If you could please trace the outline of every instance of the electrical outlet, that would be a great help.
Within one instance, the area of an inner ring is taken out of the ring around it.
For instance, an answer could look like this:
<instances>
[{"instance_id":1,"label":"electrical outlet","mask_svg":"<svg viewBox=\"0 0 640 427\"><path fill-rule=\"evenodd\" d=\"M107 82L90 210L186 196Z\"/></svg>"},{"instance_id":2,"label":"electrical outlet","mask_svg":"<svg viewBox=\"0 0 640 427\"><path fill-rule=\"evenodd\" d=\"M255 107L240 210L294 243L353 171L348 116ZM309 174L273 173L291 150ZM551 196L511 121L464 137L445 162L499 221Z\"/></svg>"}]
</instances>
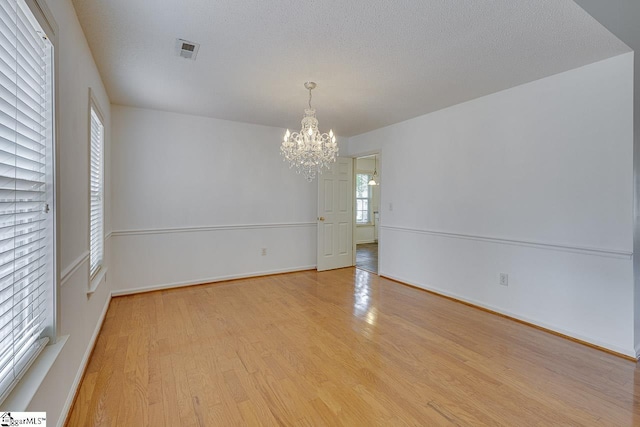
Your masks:
<instances>
[{"instance_id":1,"label":"electrical outlet","mask_svg":"<svg viewBox=\"0 0 640 427\"><path fill-rule=\"evenodd\" d=\"M261 254L262 256L266 256L267 254L267 248L262 248L261 250Z\"/></svg>"},{"instance_id":2,"label":"electrical outlet","mask_svg":"<svg viewBox=\"0 0 640 427\"><path fill-rule=\"evenodd\" d=\"M393 203L391 202L389 202L388 207L389 207L389 211L393 211Z\"/></svg>"},{"instance_id":3,"label":"electrical outlet","mask_svg":"<svg viewBox=\"0 0 640 427\"><path fill-rule=\"evenodd\" d=\"M508 274L506 273L500 273L499 276L499 284L503 286L508 286Z\"/></svg>"}]
</instances>

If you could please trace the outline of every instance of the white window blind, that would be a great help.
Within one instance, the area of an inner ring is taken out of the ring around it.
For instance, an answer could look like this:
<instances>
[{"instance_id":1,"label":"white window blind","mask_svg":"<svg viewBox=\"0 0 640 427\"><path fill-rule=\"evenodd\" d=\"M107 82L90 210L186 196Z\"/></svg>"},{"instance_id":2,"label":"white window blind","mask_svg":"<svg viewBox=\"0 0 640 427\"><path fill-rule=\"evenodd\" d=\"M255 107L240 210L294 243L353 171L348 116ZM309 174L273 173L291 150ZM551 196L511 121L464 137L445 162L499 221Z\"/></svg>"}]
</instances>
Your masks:
<instances>
[{"instance_id":1,"label":"white window blind","mask_svg":"<svg viewBox=\"0 0 640 427\"><path fill-rule=\"evenodd\" d=\"M52 58L53 48L23 0L1 0L0 5L0 401L4 398L48 339L42 338L51 316L53 280L53 215L49 208L52 203L52 146L53 142L52 95Z\"/></svg>"},{"instance_id":2,"label":"white window blind","mask_svg":"<svg viewBox=\"0 0 640 427\"><path fill-rule=\"evenodd\" d=\"M90 275L92 279L102 266L103 261L104 239L103 225L104 221L103 184L103 153L104 127L96 109L92 106L91 110L90 125L90 158L91 156L90 167Z\"/></svg>"}]
</instances>

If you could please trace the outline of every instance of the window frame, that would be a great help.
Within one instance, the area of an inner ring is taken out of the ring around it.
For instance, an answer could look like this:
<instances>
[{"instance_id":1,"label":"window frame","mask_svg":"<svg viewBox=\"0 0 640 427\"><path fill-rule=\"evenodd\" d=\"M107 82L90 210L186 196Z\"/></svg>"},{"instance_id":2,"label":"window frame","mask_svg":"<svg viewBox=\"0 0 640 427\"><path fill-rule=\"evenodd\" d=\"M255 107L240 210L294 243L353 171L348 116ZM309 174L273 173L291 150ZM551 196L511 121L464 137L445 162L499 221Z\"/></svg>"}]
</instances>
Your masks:
<instances>
[{"instance_id":1,"label":"window frame","mask_svg":"<svg viewBox=\"0 0 640 427\"><path fill-rule=\"evenodd\" d=\"M23 381L23 377L28 377L30 381L37 375L31 367L32 364L41 365L38 356L48 347L60 347L65 340L58 342L59 312L58 294L60 285L59 250L59 221L57 213L58 180L57 175L59 169L58 144L58 106L59 100L57 95L58 81L57 75L58 65L58 28L54 18L45 1L41 0L18 0L17 3L22 3L31 14L28 18L42 34L49 42L51 46L49 69L49 73L46 84L50 85L50 110L46 116L50 122L45 149L45 197L44 201L48 206L49 216L45 219L48 223L47 229L48 237L52 242L46 247L51 252L47 258L49 279L45 291L45 320L38 340L39 344L34 353L24 364L13 383L5 390L0 401L4 405L11 401L14 406L23 404L26 409L26 404L35 391L18 385Z\"/></svg>"},{"instance_id":2,"label":"window frame","mask_svg":"<svg viewBox=\"0 0 640 427\"><path fill-rule=\"evenodd\" d=\"M89 146L88 159L88 169L89 187L88 191L89 209L89 231L88 235L89 261L89 288L88 293L94 292L106 274L105 259L105 171L104 169L105 154L106 129L103 111L92 89L89 87L88 124L88 141ZM101 258L95 271L91 271L91 260L92 248L91 243L92 239L91 218L92 214L91 201L92 195L91 184L92 180L91 165L93 160L92 139L92 115L95 113L102 127L102 132L100 144L100 170L101 216L102 223L100 229Z\"/></svg>"},{"instance_id":3,"label":"window frame","mask_svg":"<svg viewBox=\"0 0 640 427\"><path fill-rule=\"evenodd\" d=\"M372 203L372 190L368 184L373 174L368 171L356 171L355 177L356 181L355 202L355 220L356 226L365 226L373 224L372 219L372 211L371 207ZM367 197L357 197L357 187L358 175L364 175L368 178L366 180L368 189L367 192ZM364 210L358 208L358 200L367 200L367 222L358 221L358 212L360 211L364 212Z\"/></svg>"}]
</instances>

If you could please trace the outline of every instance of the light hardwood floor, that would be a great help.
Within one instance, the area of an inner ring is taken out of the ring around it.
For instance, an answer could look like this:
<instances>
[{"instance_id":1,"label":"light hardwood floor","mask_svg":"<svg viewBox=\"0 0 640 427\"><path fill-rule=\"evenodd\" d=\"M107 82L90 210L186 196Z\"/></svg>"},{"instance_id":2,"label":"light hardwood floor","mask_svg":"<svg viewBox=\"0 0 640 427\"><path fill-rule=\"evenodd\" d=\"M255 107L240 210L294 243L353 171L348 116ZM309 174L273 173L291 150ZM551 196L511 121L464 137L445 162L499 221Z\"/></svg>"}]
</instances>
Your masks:
<instances>
[{"instance_id":1,"label":"light hardwood floor","mask_svg":"<svg viewBox=\"0 0 640 427\"><path fill-rule=\"evenodd\" d=\"M352 268L319 273L312 271L156 292L113 299L67 423L71 426L148 426L338 425L355 426L388 425L503 425L512 426L591 425L640 426L640 372L635 363L471 307Z\"/></svg>"},{"instance_id":2,"label":"light hardwood floor","mask_svg":"<svg viewBox=\"0 0 640 427\"><path fill-rule=\"evenodd\" d=\"M372 243L358 244L356 247L356 267L374 273L378 273L378 242Z\"/></svg>"}]
</instances>

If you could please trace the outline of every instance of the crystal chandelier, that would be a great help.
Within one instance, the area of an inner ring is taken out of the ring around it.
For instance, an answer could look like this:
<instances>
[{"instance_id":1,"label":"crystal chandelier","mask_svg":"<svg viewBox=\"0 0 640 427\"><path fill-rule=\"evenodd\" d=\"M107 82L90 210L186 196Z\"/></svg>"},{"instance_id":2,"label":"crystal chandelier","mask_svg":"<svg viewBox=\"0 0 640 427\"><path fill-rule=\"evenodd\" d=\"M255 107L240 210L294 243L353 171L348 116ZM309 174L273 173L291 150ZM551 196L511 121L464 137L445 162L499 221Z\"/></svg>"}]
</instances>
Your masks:
<instances>
[{"instance_id":1,"label":"crystal chandelier","mask_svg":"<svg viewBox=\"0 0 640 427\"><path fill-rule=\"evenodd\" d=\"M303 85L309 90L309 108L305 110L305 115L301 121L302 127L300 132L290 133L288 128L285 134L283 142L281 146L281 153L290 163L291 168L295 167L297 172L303 174L307 181L311 182L315 178L318 173L322 173L322 168L329 169L330 163L335 162L338 150L336 139L331 129L329 133L321 133L318 129L318 121L315 116L316 110L311 107L311 91L316 87L316 83L312 82L307 82Z\"/></svg>"}]
</instances>

